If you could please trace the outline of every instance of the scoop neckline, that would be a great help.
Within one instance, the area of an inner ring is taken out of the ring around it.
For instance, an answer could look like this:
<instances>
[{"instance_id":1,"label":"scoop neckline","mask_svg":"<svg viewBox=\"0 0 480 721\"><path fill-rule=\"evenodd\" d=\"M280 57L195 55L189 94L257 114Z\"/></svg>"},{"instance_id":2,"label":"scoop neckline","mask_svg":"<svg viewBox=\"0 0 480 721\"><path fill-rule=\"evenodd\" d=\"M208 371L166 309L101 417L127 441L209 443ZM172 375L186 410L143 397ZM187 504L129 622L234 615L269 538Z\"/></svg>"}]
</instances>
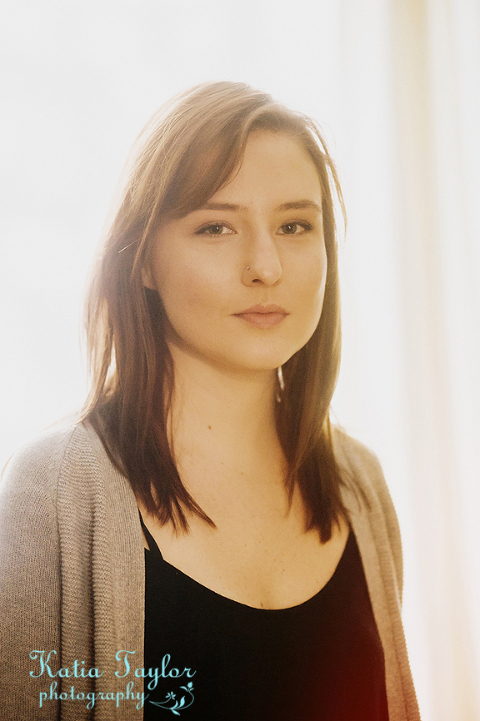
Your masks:
<instances>
[{"instance_id":1,"label":"scoop neckline","mask_svg":"<svg viewBox=\"0 0 480 721\"><path fill-rule=\"evenodd\" d=\"M145 548L145 554L151 554L151 558L159 562L171 572L173 572L176 576L180 575L187 583L193 584L204 593L213 597L220 603L241 608L247 613L256 612L273 615L288 614L293 614L299 611L303 611L328 594L331 588L335 584L347 553L347 549L353 541L353 531L350 526L346 543L342 554L333 573L324 586L312 596L301 603L291 606L279 608L262 608L249 605L219 593L198 581L164 559L160 551L156 552L149 548Z\"/></svg>"}]
</instances>

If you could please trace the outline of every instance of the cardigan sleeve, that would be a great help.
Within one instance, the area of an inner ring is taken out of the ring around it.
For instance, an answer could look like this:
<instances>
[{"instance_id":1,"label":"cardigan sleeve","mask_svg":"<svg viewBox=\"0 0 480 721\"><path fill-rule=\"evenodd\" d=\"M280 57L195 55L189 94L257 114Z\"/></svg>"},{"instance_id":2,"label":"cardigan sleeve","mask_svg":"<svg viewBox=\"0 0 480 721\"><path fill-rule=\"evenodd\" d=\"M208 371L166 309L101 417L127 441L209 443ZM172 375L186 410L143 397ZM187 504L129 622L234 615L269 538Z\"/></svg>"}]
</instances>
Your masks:
<instances>
[{"instance_id":1,"label":"cardigan sleeve","mask_svg":"<svg viewBox=\"0 0 480 721\"><path fill-rule=\"evenodd\" d=\"M334 450L344 481L343 497L356 535L361 555L373 610L385 656L385 670L389 715L391 721L419 721L420 717L410 667L401 617L402 557L399 526L394 508L380 464L376 456L362 444L348 436L343 430L336 428L334 436Z\"/></svg>"},{"instance_id":2,"label":"cardigan sleeve","mask_svg":"<svg viewBox=\"0 0 480 721\"><path fill-rule=\"evenodd\" d=\"M115 676L118 665L117 652L124 649L134 652L138 668L143 662L144 610L144 550L136 500L128 482L111 464L101 442L92 429L67 419L15 454L6 467L0 486L0 689L2 721L91 721L132 721L143 717L142 681L131 673L131 679ZM50 652L50 663L41 667L41 652L46 663Z\"/></svg>"},{"instance_id":3,"label":"cardigan sleeve","mask_svg":"<svg viewBox=\"0 0 480 721\"><path fill-rule=\"evenodd\" d=\"M58 652L60 641L60 566L56 506L56 486L64 450L69 434L60 436L45 435L14 455L5 468L0 487L0 694L2 700L2 721L53 719L59 718L59 705L55 698L41 704L40 693L48 690L52 681L46 670L40 675L40 653ZM56 657L53 653L51 657L57 667Z\"/></svg>"},{"instance_id":4,"label":"cardigan sleeve","mask_svg":"<svg viewBox=\"0 0 480 721\"><path fill-rule=\"evenodd\" d=\"M400 529L397 515L381 465L377 456L371 451L364 447L369 459L369 463L372 470L372 479L378 499L382 508L394 561L400 598L401 602L403 595L403 556Z\"/></svg>"},{"instance_id":5,"label":"cardigan sleeve","mask_svg":"<svg viewBox=\"0 0 480 721\"><path fill-rule=\"evenodd\" d=\"M364 478L368 480L369 492L374 494L379 504L386 527L389 544L393 558L398 589L401 601L403 590L403 558L400 529L398 519L380 462L376 454L361 442L349 436L340 427L335 427L334 439L337 456L343 466L347 465L351 476L358 478L360 473Z\"/></svg>"}]
</instances>

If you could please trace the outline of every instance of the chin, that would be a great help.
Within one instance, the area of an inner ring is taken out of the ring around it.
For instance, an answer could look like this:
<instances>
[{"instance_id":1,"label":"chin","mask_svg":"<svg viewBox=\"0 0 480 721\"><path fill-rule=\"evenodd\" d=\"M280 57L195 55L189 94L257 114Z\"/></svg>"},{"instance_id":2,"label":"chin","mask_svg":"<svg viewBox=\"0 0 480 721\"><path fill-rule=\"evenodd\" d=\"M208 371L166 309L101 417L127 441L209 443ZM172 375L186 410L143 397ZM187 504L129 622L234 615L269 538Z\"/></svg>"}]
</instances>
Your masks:
<instances>
[{"instance_id":1,"label":"chin","mask_svg":"<svg viewBox=\"0 0 480 721\"><path fill-rule=\"evenodd\" d=\"M223 362L237 371L244 372L263 372L274 371L279 367L285 364L301 348L296 348L290 352L261 353L249 354L241 353L235 359L230 356L228 360L224 357Z\"/></svg>"}]
</instances>

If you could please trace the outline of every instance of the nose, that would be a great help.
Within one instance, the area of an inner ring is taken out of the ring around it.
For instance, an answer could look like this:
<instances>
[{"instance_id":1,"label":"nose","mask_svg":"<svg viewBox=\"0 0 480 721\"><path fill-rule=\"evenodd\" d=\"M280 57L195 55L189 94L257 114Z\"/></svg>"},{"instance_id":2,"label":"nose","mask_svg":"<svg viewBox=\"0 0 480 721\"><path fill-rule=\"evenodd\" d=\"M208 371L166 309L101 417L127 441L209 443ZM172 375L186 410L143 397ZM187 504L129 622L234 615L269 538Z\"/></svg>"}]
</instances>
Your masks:
<instances>
[{"instance_id":1,"label":"nose","mask_svg":"<svg viewBox=\"0 0 480 721\"><path fill-rule=\"evenodd\" d=\"M256 284L261 284L269 286L274 285L280 280L283 272L277 246L274 239L267 230L259 231L253 233L248 245L248 249L244 257L244 262L242 276L242 282L248 286Z\"/></svg>"}]
</instances>

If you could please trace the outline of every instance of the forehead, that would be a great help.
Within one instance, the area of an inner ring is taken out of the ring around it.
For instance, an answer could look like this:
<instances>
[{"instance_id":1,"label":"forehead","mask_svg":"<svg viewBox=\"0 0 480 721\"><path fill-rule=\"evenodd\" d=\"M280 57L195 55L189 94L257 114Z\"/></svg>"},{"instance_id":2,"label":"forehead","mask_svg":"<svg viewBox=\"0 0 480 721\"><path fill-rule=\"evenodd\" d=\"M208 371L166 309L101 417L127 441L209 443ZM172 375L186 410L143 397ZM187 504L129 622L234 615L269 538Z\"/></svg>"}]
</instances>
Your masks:
<instances>
[{"instance_id":1,"label":"forehead","mask_svg":"<svg viewBox=\"0 0 480 721\"><path fill-rule=\"evenodd\" d=\"M248 138L243 156L239 165L228 182L211 197L218 201L235 196L236 201L245 203L254 202L260 199L283 202L300 198L308 198L320 204L321 200L321 187L319 174L313 161L300 140L285 133L265 130L254 130Z\"/></svg>"}]
</instances>

